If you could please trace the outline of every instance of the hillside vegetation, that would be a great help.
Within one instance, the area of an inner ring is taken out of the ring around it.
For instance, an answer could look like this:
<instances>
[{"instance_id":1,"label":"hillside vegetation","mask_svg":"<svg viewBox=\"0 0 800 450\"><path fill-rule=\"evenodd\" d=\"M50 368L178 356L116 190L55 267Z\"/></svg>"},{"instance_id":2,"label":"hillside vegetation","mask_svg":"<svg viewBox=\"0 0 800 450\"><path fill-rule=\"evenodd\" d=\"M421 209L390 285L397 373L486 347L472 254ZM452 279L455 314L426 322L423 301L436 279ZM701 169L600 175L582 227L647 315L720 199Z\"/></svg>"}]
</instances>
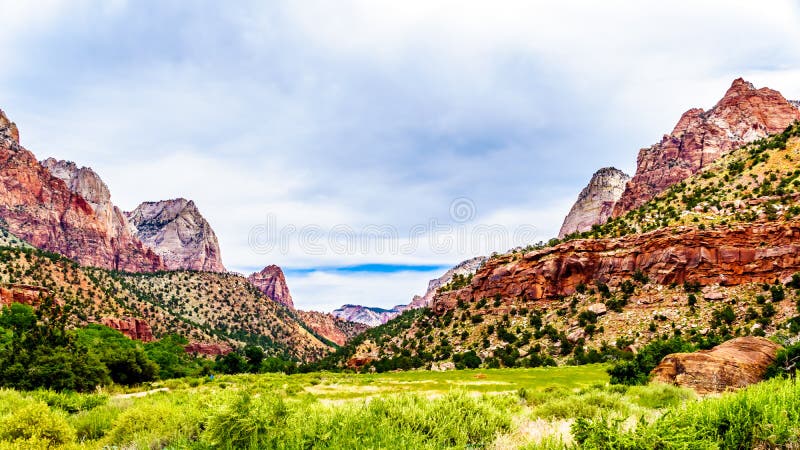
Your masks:
<instances>
[{"instance_id":1,"label":"hillside vegetation","mask_svg":"<svg viewBox=\"0 0 800 450\"><path fill-rule=\"evenodd\" d=\"M65 257L26 246L0 246L0 287L4 286L12 290L17 285L33 286L44 289L69 308L72 324L98 323L105 317L141 317L150 325L156 337L177 333L191 340L207 342L224 342L239 347L249 343L263 346L268 355L289 357L299 360L317 359L327 353L332 347L311 332L286 308L270 300L249 284L245 278L234 274L184 271L141 274L124 273L89 267L82 267Z\"/></svg>"}]
</instances>

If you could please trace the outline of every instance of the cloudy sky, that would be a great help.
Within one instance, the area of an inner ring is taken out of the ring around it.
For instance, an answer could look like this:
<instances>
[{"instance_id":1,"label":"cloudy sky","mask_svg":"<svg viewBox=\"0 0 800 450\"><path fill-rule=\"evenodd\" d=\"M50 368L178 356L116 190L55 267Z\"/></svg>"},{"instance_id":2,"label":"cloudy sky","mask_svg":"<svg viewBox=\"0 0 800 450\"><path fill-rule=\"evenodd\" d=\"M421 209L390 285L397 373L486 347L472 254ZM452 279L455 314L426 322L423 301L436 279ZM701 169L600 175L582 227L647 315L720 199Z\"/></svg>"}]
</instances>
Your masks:
<instances>
[{"instance_id":1,"label":"cloudy sky","mask_svg":"<svg viewBox=\"0 0 800 450\"><path fill-rule=\"evenodd\" d=\"M782 91L788 98L800 98L800 10L794 1L775 1L767 8L757 2L708 1L654 2L415 1L110 1L0 1L0 107L19 125L23 144L41 159L52 156L95 168L111 189L113 202L129 210L142 201L182 197L193 199L217 232L227 268L246 273L272 263L284 266L298 306L328 311L346 302L389 307L424 291L427 281L462 259L553 237L574 199L596 169L611 165L632 173L638 149L658 140L688 107L711 107L737 76Z\"/></svg>"}]
</instances>

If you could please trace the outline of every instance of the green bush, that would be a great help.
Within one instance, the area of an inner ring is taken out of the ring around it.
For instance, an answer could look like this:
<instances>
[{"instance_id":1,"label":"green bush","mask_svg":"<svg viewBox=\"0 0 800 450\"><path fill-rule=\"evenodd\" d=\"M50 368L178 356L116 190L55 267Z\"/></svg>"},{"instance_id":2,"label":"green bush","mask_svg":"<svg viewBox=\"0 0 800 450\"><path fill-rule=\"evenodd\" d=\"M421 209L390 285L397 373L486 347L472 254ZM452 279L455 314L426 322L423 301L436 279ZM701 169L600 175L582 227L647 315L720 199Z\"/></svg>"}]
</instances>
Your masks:
<instances>
[{"instance_id":1,"label":"green bush","mask_svg":"<svg viewBox=\"0 0 800 450\"><path fill-rule=\"evenodd\" d=\"M277 447L286 428L286 422L289 410L283 399L270 396L253 398L248 393L242 393L231 401L223 405L211 414L206 423L205 439L215 448L230 449L261 449Z\"/></svg>"},{"instance_id":2,"label":"green bush","mask_svg":"<svg viewBox=\"0 0 800 450\"><path fill-rule=\"evenodd\" d=\"M75 433L63 415L57 413L49 409L47 405L41 402L34 402L0 419L0 440L14 442L32 440L45 441L51 446L67 444L75 441Z\"/></svg>"},{"instance_id":3,"label":"green bush","mask_svg":"<svg viewBox=\"0 0 800 450\"><path fill-rule=\"evenodd\" d=\"M666 340L660 339L652 341L640 350L632 360L623 360L618 362L608 370L612 384L620 384L631 385L646 384L649 379L649 374L665 356L672 353L687 352L691 352L696 350L697 346L684 340L678 336Z\"/></svg>"}]
</instances>

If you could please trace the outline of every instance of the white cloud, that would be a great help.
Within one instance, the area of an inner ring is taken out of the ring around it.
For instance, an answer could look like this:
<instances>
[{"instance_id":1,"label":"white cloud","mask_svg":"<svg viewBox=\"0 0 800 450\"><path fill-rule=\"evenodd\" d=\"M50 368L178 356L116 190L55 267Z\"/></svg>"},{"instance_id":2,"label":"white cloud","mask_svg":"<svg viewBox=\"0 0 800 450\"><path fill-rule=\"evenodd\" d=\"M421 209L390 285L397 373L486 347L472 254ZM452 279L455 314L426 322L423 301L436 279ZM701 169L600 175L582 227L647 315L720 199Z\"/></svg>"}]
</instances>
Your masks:
<instances>
[{"instance_id":1,"label":"white cloud","mask_svg":"<svg viewBox=\"0 0 800 450\"><path fill-rule=\"evenodd\" d=\"M195 200L218 234L225 264L235 269L275 263L293 268L365 264L451 264L475 255L475 248L438 251L422 244L413 252L330 252L316 255L296 243L286 252L257 253L248 244L249 233L273 214L277 227L315 225L326 231L343 224L360 231L369 225L392 225L402 239L418 224L447 223L450 203L461 196L473 200L479 212L472 225L499 225L508 230L534 225L537 241L555 235L568 208L596 168L613 165L632 172L638 149L657 141L689 106L711 107L737 75L800 99L800 35L798 7L791 1L776 1L768 8L754 2L548 2L349 1L257 2L186 7L182 2L54 2L50 3L8 2L0 19L0 105L20 126L23 143L40 157L56 156L94 167L109 185L116 203L129 210L141 201L183 196ZM336 282L312 296L322 277L291 278L308 304L365 302L379 295L380 276L333 275ZM404 288L398 274L392 296L410 298L411 280L422 275L413 272Z\"/></svg>"}]
</instances>

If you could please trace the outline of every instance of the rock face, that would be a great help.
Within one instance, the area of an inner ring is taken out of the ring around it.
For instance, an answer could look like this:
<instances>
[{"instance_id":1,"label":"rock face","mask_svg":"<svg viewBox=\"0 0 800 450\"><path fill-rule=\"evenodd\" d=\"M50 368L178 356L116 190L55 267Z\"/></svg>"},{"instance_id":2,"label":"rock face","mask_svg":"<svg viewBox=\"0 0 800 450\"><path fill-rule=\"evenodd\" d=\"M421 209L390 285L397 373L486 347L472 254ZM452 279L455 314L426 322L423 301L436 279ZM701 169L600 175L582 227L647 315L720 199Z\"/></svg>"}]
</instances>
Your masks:
<instances>
[{"instance_id":1,"label":"rock face","mask_svg":"<svg viewBox=\"0 0 800 450\"><path fill-rule=\"evenodd\" d=\"M253 285L261 292L274 301L287 307L294 310L294 306L292 298L282 270L278 265L269 265L259 272L251 274L247 279Z\"/></svg>"},{"instance_id":2,"label":"rock face","mask_svg":"<svg viewBox=\"0 0 800 450\"><path fill-rule=\"evenodd\" d=\"M64 167L63 178L56 176L36 160L33 154L19 144L17 128L0 111L0 216L9 232L37 247L62 254L84 265L135 272L159 270L163 268L160 258L126 230L109 198L107 188L91 170L76 170L73 184L72 167ZM85 198L79 191L92 198ZM77 187L74 192L69 186Z\"/></svg>"},{"instance_id":3,"label":"rock face","mask_svg":"<svg viewBox=\"0 0 800 450\"><path fill-rule=\"evenodd\" d=\"M783 130L789 125L800 118L800 110L782 96L779 92L766 88L757 89L751 84L740 78L735 80L722 99L711 109L707 111L697 108L685 112L670 135L665 135L660 142L639 152L636 173L629 183L613 210L613 217L618 217L646 202L672 185L679 182L697 172L724 154L745 144Z\"/></svg>"},{"instance_id":4,"label":"rock face","mask_svg":"<svg viewBox=\"0 0 800 450\"><path fill-rule=\"evenodd\" d=\"M502 298L523 298L529 300L551 299L574 293L578 284L592 285L596 280L615 286L632 277L636 270L641 270L655 283L666 285L688 281L696 282L703 286L716 284L730 286L754 282L772 282L776 279L786 279L800 269L800 221L770 222L731 226L727 228L703 230L686 227L661 230L618 238L575 240L525 254L520 258L513 255L506 255L488 260L474 277L471 285L457 291L444 292L435 297L432 309L439 314L456 307L457 300L473 301L498 295Z\"/></svg>"},{"instance_id":5,"label":"rock face","mask_svg":"<svg viewBox=\"0 0 800 450\"><path fill-rule=\"evenodd\" d=\"M0 285L0 307L4 306L8 306L14 303L18 303L33 306L37 306L41 303L42 298L50 294L50 290L39 286L29 285L14 283Z\"/></svg>"},{"instance_id":6,"label":"rock face","mask_svg":"<svg viewBox=\"0 0 800 450\"><path fill-rule=\"evenodd\" d=\"M186 353L207 356L214 356L225 355L233 351L232 347L230 345L223 343L214 343L192 342L183 347Z\"/></svg>"},{"instance_id":7,"label":"rock face","mask_svg":"<svg viewBox=\"0 0 800 450\"><path fill-rule=\"evenodd\" d=\"M361 323L371 327L378 326L398 316L409 307L405 305L398 305L390 309L386 309L374 307L369 307L358 305L347 304L331 312L332 315L347 321Z\"/></svg>"},{"instance_id":8,"label":"rock face","mask_svg":"<svg viewBox=\"0 0 800 450\"><path fill-rule=\"evenodd\" d=\"M359 323L349 322L330 314L313 311L303 311L297 310L298 318L317 334L340 346L345 345L349 340L368 329L366 325Z\"/></svg>"},{"instance_id":9,"label":"rock face","mask_svg":"<svg viewBox=\"0 0 800 450\"><path fill-rule=\"evenodd\" d=\"M101 324L119 331L126 336L132 339L139 340L143 342L150 342L155 340L151 328L148 323L141 319L128 317L120 318L115 318L108 317L101 319Z\"/></svg>"},{"instance_id":10,"label":"rock face","mask_svg":"<svg viewBox=\"0 0 800 450\"><path fill-rule=\"evenodd\" d=\"M690 388L701 394L716 393L747 386L762 380L768 366L774 361L781 346L765 338L759 337L739 337L726 342L710 350L693 353L680 353L668 355L651 373L653 380Z\"/></svg>"},{"instance_id":11,"label":"rock face","mask_svg":"<svg viewBox=\"0 0 800 450\"><path fill-rule=\"evenodd\" d=\"M614 206L624 192L626 183L630 180L630 176L615 168L609 167L598 170L592 177L588 185L581 191L576 202L570 210L563 223L558 236L560 238L576 232L582 232L590 230L593 225L605 223L612 213Z\"/></svg>"},{"instance_id":12,"label":"rock face","mask_svg":"<svg viewBox=\"0 0 800 450\"><path fill-rule=\"evenodd\" d=\"M469 259L462 262L447 271L440 277L429 281L427 292L422 296L415 296L408 307L413 309L427 307L431 305L436 294L439 288L446 285L452 281L454 276L459 275L465 276L470 274L474 274L478 269L488 258L484 256L481 256Z\"/></svg>"},{"instance_id":13,"label":"rock face","mask_svg":"<svg viewBox=\"0 0 800 450\"><path fill-rule=\"evenodd\" d=\"M143 202L134 211L125 213L140 240L162 258L167 269L172 270L191 270L217 272L227 272L221 261L220 248L214 231L199 211L194 202L183 198L154 202Z\"/></svg>"}]
</instances>

